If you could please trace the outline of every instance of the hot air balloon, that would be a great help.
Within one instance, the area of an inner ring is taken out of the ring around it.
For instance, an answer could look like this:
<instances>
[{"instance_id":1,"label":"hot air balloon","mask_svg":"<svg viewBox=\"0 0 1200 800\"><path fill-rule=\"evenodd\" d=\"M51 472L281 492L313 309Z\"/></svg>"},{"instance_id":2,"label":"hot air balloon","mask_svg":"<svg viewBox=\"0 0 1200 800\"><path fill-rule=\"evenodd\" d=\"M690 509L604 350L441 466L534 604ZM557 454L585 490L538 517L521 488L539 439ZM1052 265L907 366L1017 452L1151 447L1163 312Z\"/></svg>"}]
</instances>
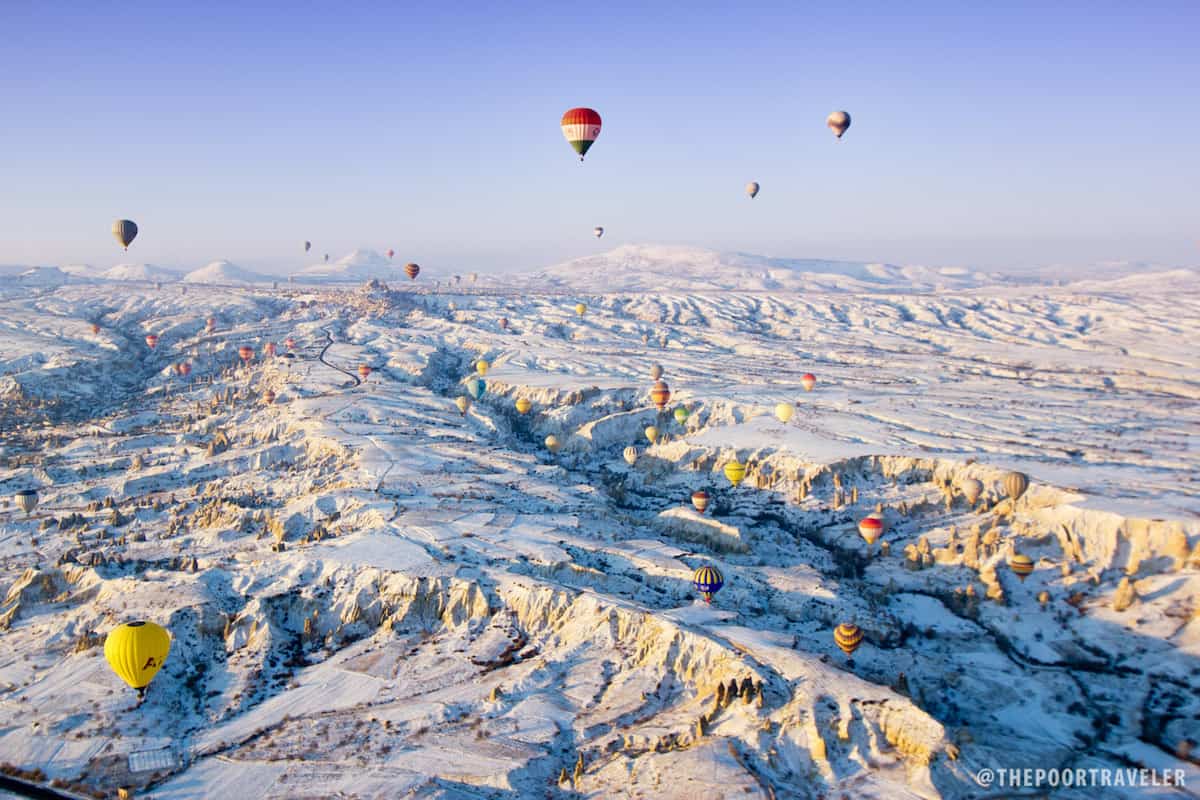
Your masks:
<instances>
[{"instance_id":1,"label":"hot air balloon","mask_svg":"<svg viewBox=\"0 0 1200 800\"><path fill-rule=\"evenodd\" d=\"M177 366L177 373L181 376L186 378L190 375L191 369L191 364L188 362L180 362Z\"/></svg>"},{"instance_id":2,"label":"hot air balloon","mask_svg":"<svg viewBox=\"0 0 1200 800\"><path fill-rule=\"evenodd\" d=\"M206 321L206 331L211 333L215 329L216 321L214 317L209 317Z\"/></svg>"},{"instance_id":3,"label":"hot air balloon","mask_svg":"<svg viewBox=\"0 0 1200 800\"><path fill-rule=\"evenodd\" d=\"M623 457L628 465L633 466L636 462L638 458L638 452L635 446L627 446L623 452Z\"/></svg>"},{"instance_id":4,"label":"hot air balloon","mask_svg":"<svg viewBox=\"0 0 1200 800\"><path fill-rule=\"evenodd\" d=\"M289 336L285 340L285 347L290 351L295 349L296 343L295 339Z\"/></svg>"},{"instance_id":5,"label":"hot air balloon","mask_svg":"<svg viewBox=\"0 0 1200 800\"><path fill-rule=\"evenodd\" d=\"M709 504L709 496L707 492L702 490L694 492L691 496L691 502L698 513L704 514Z\"/></svg>"},{"instance_id":6,"label":"hot air balloon","mask_svg":"<svg viewBox=\"0 0 1200 800\"><path fill-rule=\"evenodd\" d=\"M689 416L688 410L682 406L680 406L675 408L673 414L675 419L678 424L683 425L687 420Z\"/></svg>"},{"instance_id":7,"label":"hot air balloon","mask_svg":"<svg viewBox=\"0 0 1200 800\"><path fill-rule=\"evenodd\" d=\"M154 349L159 341L159 337L154 334L148 334L145 338L145 342L149 348Z\"/></svg>"},{"instance_id":8,"label":"hot air balloon","mask_svg":"<svg viewBox=\"0 0 1200 800\"><path fill-rule=\"evenodd\" d=\"M806 392L811 392L816 383L816 379L814 375L810 373L805 373L801 378L801 383Z\"/></svg>"},{"instance_id":9,"label":"hot air balloon","mask_svg":"<svg viewBox=\"0 0 1200 800\"><path fill-rule=\"evenodd\" d=\"M546 448L550 450L553 453L557 453L561 448L561 443L555 435L548 435L544 441Z\"/></svg>"},{"instance_id":10,"label":"hot air balloon","mask_svg":"<svg viewBox=\"0 0 1200 800\"><path fill-rule=\"evenodd\" d=\"M461 395L455 400L455 404L461 414L465 416L471 404L471 400L466 396Z\"/></svg>"},{"instance_id":11,"label":"hot air balloon","mask_svg":"<svg viewBox=\"0 0 1200 800\"><path fill-rule=\"evenodd\" d=\"M482 376L487 374L490 365L485 359L481 359L476 362L475 367L478 374Z\"/></svg>"},{"instance_id":12,"label":"hot air balloon","mask_svg":"<svg viewBox=\"0 0 1200 800\"><path fill-rule=\"evenodd\" d=\"M328 263L330 257L328 253L325 253L323 257L324 262Z\"/></svg>"},{"instance_id":13,"label":"hot air balloon","mask_svg":"<svg viewBox=\"0 0 1200 800\"><path fill-rule=\"evenodd\" d=\"M715 566L705 565L696 570L693 577L693 584L697 591L700 592L706 603L711 603L712 598L724 585L723 575Z\"/></svg>"},{"instance_id":14,"label":"hot air balloon","mask_svg":"<svg viewBox=\"0 0 1200 800\"><path fill-rule=\"evenodd\" d=\"M405 265L404 270L405 274L412 280L416 279L420 272L420 266L411 262Z\"/></svg>"},{"instance_id":15,"label":"hot air balloon","mask_svg":"<svg viewBox=\"0 0 1200 800\"><path fill-rule=\"evenodd\" d=\"M532 407L531 401L523 397L517 399L515 402L515 407L518 412L523 415L528 413Z\"/></svg>"},{"instance_id":16,"label":"hot air balloon","mask_svg":"<svg viewBox=\"0 0 1200 800\"><path fill-rule=\"evenodd\" d=\"M1004 486L1008 495L1015 504L1025 492L1028 486L1028 478L1023 472L1008 472L1004 477Z\"/></svg>"},{"instance_id":17,"label":"hot air balloon","mask_svg":"<svg viewBox=\"0 0 1200 800\"><path fill-rule=\"evenodd\" d=\"M593 235L598 239L602 237L604 233L604 228L599 226L598 226L593 229Z\"/></svg>"},{"instance_id":18,"label":"hot air balloon","mask_svg":"<svg viewBox=\"0 0 1200 800\"><path fill-rule=\"evenodd\" d=\"M24 489L15 493L15 500L19 508L25 512L28 517L39 503L39 496L36 490L30 489Z\"/></svg>"},{"instance_id":19,"label":"hot air balloon","mask_svg":"<svg viewBox=\"0 0 1200 800\"><path fill-rule=\"evenodd\" d=\"M143 696L146 688L164 664L170 649L171 639L166 630L153 622L137 621L118 626L107 635L104 646L104 655L113 672L130 686L138 691L139 697Z\"/></svg>"},{"instance_id":20,"label":"hot air balloon","mask_svg":"<svg viewBox=\"0 0 1200 800\"><path fill-rule=\"evenodd\" d=\"M852 656L859 646L863 638L863 632L855 623L842 623L835 629L834 634L835 643L845 654L848 657Z\"/></svg>"},{"instance_id":21,"label":"hot air balloon","mask_svg":"<svg viewBox=\"0 0 1200 800\"><path fill-rule=\"evenodd\" d=\"M99 334L101 329L100 325L93 323L91 326L91 331L93 335Z\"/></svg>"},{"instance_id":22,"label":"hot air balloon","mask_svg":"<svg viewBox=\"0 0 1200 800\"><path fill-rule=\"evenodd\" d=\"M304 244L304 250L306 253L310 251L311 247L312 246L310 241L305 241Z\"/></svg>"},{"instance_id":23,"label":"hot air balloon","mask_svg":"<svg viewBox=\"0 0 1200 800\"><path fill-rule=\"evenodd\" d=\"M394 254L394 250L390 248L386 251L386 254L389 259L393 258Z\"/></svg>"},{"instance_id":24,"label":"hot air balloon","mask_svg":"<svg viewBox=\"0 0 1200 800\"><path fill-rule=\"evenodd\" d=\"M655 383L650 393L651 398L653 403L660 411L664 410L670 398L671 393L667 384L660 380Z\"/></svg>"},{"instance_id":25,"label":"hot air balloon","mask_svg":"<svg viewBox=\"0 0 1200 800\"><path fill-rule=\"evenodd\" d=\"M358 373L363 380L367 379L372 372L372 368L365 364L361 364L358 368Z\"/></svg>"},{"instance_id":26,"label":"hot air balloon","mask_svg":"<svg viewBox=\"0 0 1200 800\"><path fill-rule=\"evenodd\" d=\"M746 472L746 466L735 460L726 464L723 471L725 476L735 488L744 480Z\"/></svg>"},{"instance_id":27,"label":"hot air balloon","mask_svg":"<svg viewBox=\"0 0 1200 800\"><path fill-rule=\"evenodd\" d=\"M486 391L486 383L478 377L473 377L466 381L466 389L473 399L479 401Z\"/></svg>"},{"instance_id":28,"label":"hot air balloon","mask_svg":"<svg viewBox=\"0 0 1200 800\"><path fill-rule=\"evenodd\" d=\"M253 358L254 352L253 348L247 345L239 346L238 352L239 356L243 361L243 362L248 364Z\"/></svg>"},{"instance_id":29,"label":"hot air balloon","mask_svg":"<svg viewBox=\"0 0 1200 800\"><path fill-rule=\"evenodd\" d=\"M577 314L581 317L585 314L586 310L586 305L582 303L577 303L574 308Z\"/></svg>"},{"instance_id":30,"label":"hot air balloon","mask_svg":"<svg viewBox=\"0 0 1200 800\"><path fill-rule=\"evenodd\" d=\"M266 405L273 405L277 397L276 393L271 389L267 389L263 395L263 400Z\"/></svg>"},{"instance_id":31,"label":"hot air balloon","mask_svg":"<svg viewBox=\"0 0 1200 800\"><path fill-rule=\"evenodd\" d=\"M851 118L848 112L844 111L835 111L828 116L826 124L839 140L851 125Z\"/></svg>"},{"instance_id":32,"label":"hot air balloon","mask_svg":"<svg viewBox=\"0 0 1200 800\"><path fill-rule=\"evenodd\" d=\"M659 435L658 429L654 426L648 426L644 432L645 437L647 438L652 445L656 443Z\"/></svg>"},{"instance_id":33,"label":"hot air balloon","mask_svg":"<svg viewBox=\"0 0 1200 800\"><path fill-rule=\"evenodd\" d=\"M263 350L266 356L272 358L276 355L277 349L275 342L268 342L264 344Z\"/></svg>"},{"instance_id":34,"label":"hot air balloon","mask_svg":"<svg viewBox=\"0 0 1200 800\"><path fill-rule=\"evenodd\" d=\"M112 226L112 234L126 251L138 233L138 227L133 221L121 219L114 222Z\"/></svg>"},{"instance_id":35,"label":"hot air balloon","mask_svg":"<svg viewBox=\"0 0 1200 800\"><path fill-rule=\"evenodd\" d=\"M870 515L859 521L858 528L860 534L869 546L874 544L882 533L884 528L882 520L874 515Z\"/></svg>"},{"instance_id":36,"label":"hot air balloon","mask_svg":"<svg viewBox=\"0 0 1200 800\"><path fill-rule=\"evenodd\" d=\"M1014 553L1009 561L1009 566L1012 571L1022 582L1033 572L1035 567L1034 562L1029 556L1021 553Z\"/></svg>"},{"instance_id":37,"label":"hot air balloon","mask_svg":"<svg viewBox=\"0 0 1200 800\"><path fill-rule=\"evenodd\" d=\"M794 406L789 403L781 402L776 405L774 411L775 415L781 422L785 424L792 418L794 411Z\"/></svg>"},{"instance_id":38,"label":"hot air balloon","mask_svg":"<svg viewBox=\"0 0 1200 800\"><path fill-rule=\"evenodd\" d=\"M507 317L502 317L499 321L500 328L505 331L509 326L509 321Z\"/></svg>"},{"instance_id":39,"label":"hot air balloon","mask_svg":"<svg viewBox=\"0 0 1200 800\"><path fill-rule=\"evenodd\" d=\"M758 193L760 188L758 183L751 181L746 185L745 190L746 194L752 199L755 198Z\"/></svg>"},{"instance_id":40,"label":"hot air balloon","mask_svg":"<svg viewBox=\"0 0 1200 800\"><path fill-rule=\"evenodd\" d=\"M561 126L564 136L572 147L579 155L581 162L600 132L602 123L599 113L589 108L573 108L565 112L561 120Z\"/></svg>"},{"instance_id":41,"label":"hot air balloon","mask_svg":"<svg viewBox=\"0 0 1200 800\"><path fill-rule=\"evenodd\" d=\"M960 486L962 492L970 505L974 506L980 497L984 487L982 482L976 479L969 478L961 481Z\"/></svg>"},{"instance_id":42,"label":"hot air balloon","mask_svg":"<svg viewBox=\"0 0 1200 800\"><path fill-rule=\"evenodd\" d=\"M660 364L656 364L652 365L650 372L650 376L651 380L657 381L662 377L663 373L663 368Z\"/></svg>"}]
</instances>

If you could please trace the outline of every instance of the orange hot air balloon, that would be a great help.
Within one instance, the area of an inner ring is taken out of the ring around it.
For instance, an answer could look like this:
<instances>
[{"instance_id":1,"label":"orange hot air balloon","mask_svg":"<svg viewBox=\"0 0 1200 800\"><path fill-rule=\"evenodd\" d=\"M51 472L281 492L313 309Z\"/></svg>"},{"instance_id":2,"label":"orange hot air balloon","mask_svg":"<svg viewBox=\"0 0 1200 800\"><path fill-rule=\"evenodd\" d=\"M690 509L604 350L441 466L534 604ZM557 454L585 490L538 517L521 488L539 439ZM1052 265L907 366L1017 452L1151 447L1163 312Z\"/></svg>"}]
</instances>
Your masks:
<instances>
[{"instance_id":1,"label":"orange hot air balloon","mask_svg":"<svg viewBox=\"0 0 1200 800\"><path fill-rule=\"evenodd\" d=\"M600 115L594 109L578 107L567 110L561 120L561 126L564 136L572 147L579 155L581 162L600 133L602 123Z\"/></svg>"},{"instance_id":2,"label":"orange hot air balloon","mask_svg":"<svg viewBox=\"0 0 1200 800\"><path fill-rule=\"evenodd\" d=\"M206 321L206 331L211 332L215 329L216 321L214 317L209 317Z\"/></svg>"},{"instance_id":3,"label":"orange hot air balloon","mask_svg":"<svg viewBox=\"0 0 1200 800\"><path fill-rule=\"evenodd\" d=\"M99 334L100 330L100 326L97 324L91 324L91 331L93 335Z\"/></svg>"},{"instance_id":4,"label":"orange hot air balloon","mask_svg":"<svg viewBox=\"0 0 1200 800\"><path fill-rule=\"evenodd\" d=\"M411 262L405 265L404 270L405 274L412 280L416 279L420 272L420 266Z\"/></svg>"},{"instance_id":5,"label":"orange hot air balloon","mask_svg":"<svg viewBox=\"0 0 1200 800\"><path fill-rule=\"evenodd\" d=\"M372 371L371 367L365 364L363 364L358 367L358 372L361 378L364 379L368 378Z\"/></svg>"},{"instance_id":6,"label":"orange hot air balloon","mask_svg":"<svg viewBox=\"0 0 1200 800\"><path fill-rule=\"evenodd\" d=\"M253 348L247 345L239 347L238 353L243 362L248 363L254 358L254 352Z\"/></svg>"},{"instance_id":7,"label":"orange hot air balloon","mask_svg":"<svg viewBox=\"0 0 1200 800\"><path fill-rule=\"evenodd\" d=\"M263 395L263 400L266 405L271 405L275 402L276 398L276 393L272 390L268 388Z\"/></svg>"},{"instance_id":8,"label":"orange hot air balloon","mask_svg":"<svg viewBox=\"0 0 1200 800\"><path fill-rule=\"evenodd\" d=\"M653 403L660 411L664 410L671 396L671 393L668 386L665 382L660 380L655 383L650 393Z\"/></svg>"},{"instance_id":9,"label":"orange hot air balloon","mask_svg":"<svg viewBox=\"0 0 1200 800\"><path fill-rule=\"evenodd\" d=\"M177 365L177 371L180 376L185 377L189 377L191 370L191 364L188 362L182 362Z\"/></svg>"},{"instance_id":10,"label":"orange hot air balloon","mask_svg":"<svg viewBox=\"0 0 1200 800\"><path fill-rule=\"evenodd\" d=\"M1035 567L1034 561L1027 555L1020 553L1016 553L1011 558L1009 562L1009 567L1013 572L1022 582L1034 571Z\"/></svg>"},{"instance_id":11,"label":"orange hot air balloon","mask_svg":"<svg viewBox=\"0 0 1200 800\"><path fill-rule=\"evenodd\" d=\"M805 373L801 379L801 383L805 390L811 392L816 383L816 379L814 375L810 373Z\"/></svg>"},{"instance_id":12,"label":"orange hot air balloon","mask_svg":"<svg viewBox=\"0 0 1200 800\"><path fill-rule=\"evenodd\" d=\"M869 545L873 545L882 533L884 528L882 520L875 516L868 516L860 521L858 525L858 529L862 537Z\"/></svg>"},{"instance_id":13,"label":"orange hot air balloon","mask_svg":"<svg viewBox=\"0 0 1200 800\"><path fill-rule=\"evenodd\" d=\"M708 493L702 490L694 492L691 496L691 501L697 512L701 514L704 514L709 504L709 497Z\"/></svg>"},{"instance_id":14,"label":"orange hot air balloon","mask_svg":"<svg viewBox=\"0 0 1200 800\"><path fill-rule=\"evenodd\" d=\"M294 349L296 345L296 342L294 338L289 336L285 341L286 348L290 351Z\"/></svg>"},{"instance_id":15,"label":"orange hot air balloon","mask_svg":"<svg viewBox=\"0 0 1200 800\"><path fill-rule=\"evenodd\" d=\"M154 349L159 341L159 337L154 334L148 334L145 338L145 342L149 348Z\"/></svg>"},{"instance_id":16,"label":"orange hot air balloon","mask_svg":"<svg viewBox=\"0 0 1200 800\"><path fill-rule=\"evenodd\" d=\"M270 357L274 357L276 354L276 344L273 342L269 342L264 345L263 349L266 356Z\"/></svg>"},{"instance_id":17,"label":"orange hot air balloon","mask_svg":"<svg viewBox=\"0 0 1200 800\"><path fill-rule=\"evenodd\" d=\"M855 623L842 623L835 629L834 634L835 643L848 657L852 655L862 642L863 636L862 630Z\"/></svg>"}]
</instances>

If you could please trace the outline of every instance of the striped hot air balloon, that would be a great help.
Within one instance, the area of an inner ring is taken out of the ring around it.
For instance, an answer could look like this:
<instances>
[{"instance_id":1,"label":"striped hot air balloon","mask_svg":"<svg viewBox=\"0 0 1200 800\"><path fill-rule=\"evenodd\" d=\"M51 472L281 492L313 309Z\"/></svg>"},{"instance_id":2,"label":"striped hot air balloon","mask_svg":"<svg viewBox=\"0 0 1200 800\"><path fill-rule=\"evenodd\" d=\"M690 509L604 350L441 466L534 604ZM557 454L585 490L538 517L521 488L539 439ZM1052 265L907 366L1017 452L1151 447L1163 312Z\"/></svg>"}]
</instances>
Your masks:
<instances>
[{"instance_id":1,"label":"striped hot air balloon","mask_svg":"<svg viewBox=\"0 0 1200 800\"><path fill-rule=\"evenodd\" d=\"M834 639L836 644L848 657L852 655L859 646L863 638L863 632L855 623L842 623L834 630Z\"/></svg>"},{"instance_id":2,"label":"striped hot air balloon","mask_svg":"<svg viewBox=\"0 0 1200 800\"><path fill-rule=\"evenodd\" d=\"M702 490L698 490L691 495L691 502L698 513L704 514L709 504L709 496L707 492Z\"/></svg>"},{"instance_id":3,"label":"striped hot air balloon","mask_svg":"<svg viewBox=\"0 0 1200 800\"><path fill-rule=\"evenodd\" d=\"M697 591L701 593L706 603L711 603L712 598L724 586L724 578L719 569L710 565L704 565L696 570L693 577L693 584Z\"/></svg>"},{"instance_id":4,"label":"striped hot air balloon","mask_svg":"<svg viewBox=\"0 0 1200 800\"><path fill-rule=\"evenodd\" d=\"M623 452L623 457L628 465L633 466L636 462L638 458L638 452L635 446L627 446Z\"/></svg>"},{"instance_id":5,"label":"striped hot air balloon","mask_svg":"<svg viewBox=\"0 0 1200 800\"><path fill-rule=\"evenodd\" d=\"M593 109L580 107L571 109L564 113L561 122L561 126L564 136L571 146L579 155L581 162L600 133L602 124L600 115Z\"/></svg>"},{"instance_id":6,"label":"striped hot air balloon","mask_svg":"<svg viewBox=\"0 0 1200 800\"><path fill-rule=\"evenodd\" d=\"M735 488L744 480L746 472L746 466L735 460L726 464L723 470L725 476Z\"/></svg>"},{"instance_id":7,"label":"striped hot air balloon","mask_svg":"<svg viewBox=\"0 0 1200 800\"><path fill-rule=\"evenodd\" d=\"M801 383L806 392L811 392L816 383L816 379L814 375L810 373L805 373L801 379Z\"/></svg>"},{"instance_id":8,"label":"striped hot air balloon","mask_svg":"<svg viewBox=\"0 0 1200 800\"><path fill-rule=\"evenodd\" d=\"M532 402L528 399L523 397L517 399L515 402L515 407L518 412L523 415L528 413L532 407Z\"/></svg>"},{"instance_id":9,"label":"striped hot air balloon","mask_svg":"<svg viewBox=\"0 0 1200 800\"><path fill-rule=\"evenodd\" d=\"M416 279L420 272L420 267L415 263L410 262L405 265L404 270L405 274L412 280Z\"/></svg>"},{"instance_id":10,"label":"striped hot air balloon","mask_svg":"<svg viewBox=\"0 0 1200 800\"><path fill-rule=\"evenodd\" d=\"M138 233L138 226L131 220L122 219L114 222L112 226L112 234L126 251L129 246L136 237Z\"/></svg>"},{"instance_id":11,"label":"striped hot air balloon","mask_svg":"<svg viewBox=\"0 0 1200 800\"><path fill-rule=\"evenodd\" d=\"M663 381L659 380L654 385L650 393L651 398L653 403L660 411L664 410L670 398L671 393L667 384Z\"/></svg>"},{"instance_id":12,"label":"striped hot air balloon","mask_svg":"<svg viewBox=\"0 0 1200 800\"><path fill-rule=\"evenodd\" d=\"M276 398L276 394L272 389L267 389L263 395L263 400L266 405L271 405L275 402Z\"/></svg>"},{"instance_id":13,"label":"striped hot air balloon","mask_svg":"<svg viewBox=\"0 0 1200 800\"><path fill-rule=\"evenodd\" d=\"M1028 487L1028 478L1023 472L1008 472L1004 477L1004 485L1007 493L1014 503L1024 494Z\"/></svg>"},{"instance_id":14,"label":"striped hot air balloon","mask_svg":"<svg viewBox=\"0 0 1200 800\"><path fill-rule=\"evenodd\" d=\"M858 529L861 535L868 545L873 545L882 533L884 528L882 520L875 515L870 515L860 521L858 525Z\"/></svg>"},{"instance_id":15,"label":"striped hot air balloon","mask_svg":"<svg viewBox=\"0 0 1200 800\"><path fill-rule=\"evenodd\" d=\"M1034 570L1035 566L1033 560L1027 555L1020 553L1015 553L1009 561L1010 568L1017 577L1023 582Z\"/></svg>"}]
</instances>

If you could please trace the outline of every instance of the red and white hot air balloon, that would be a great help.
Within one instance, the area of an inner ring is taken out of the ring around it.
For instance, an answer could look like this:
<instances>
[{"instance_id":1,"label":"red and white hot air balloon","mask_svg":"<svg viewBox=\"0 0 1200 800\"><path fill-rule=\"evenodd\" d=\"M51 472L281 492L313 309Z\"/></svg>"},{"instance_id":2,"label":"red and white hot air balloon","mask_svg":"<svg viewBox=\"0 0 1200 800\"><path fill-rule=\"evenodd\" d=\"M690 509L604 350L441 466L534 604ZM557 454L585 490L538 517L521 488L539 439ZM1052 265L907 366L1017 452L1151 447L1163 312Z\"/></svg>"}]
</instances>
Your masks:
<instances>
[{"instance_id":1,"label":"red and white hot air balloon","mask_svg":"<svg viewBox=\"0 0 1200 800\"><path fill-rule=\"evenodd\" d=\"M159 337L154 334L148 334L145 338L145 342L149 348L154 349L159 341Z\"/></svg>"},{"instance_id":2,"label":"red and white hot air balloon","mask_svg":"<svg viewBox=\"0 0 1200 800\"><path fill-rule=\"evenodd\" d=\"M816 379L814 375L810 373L805 373L801 379L801 383L805 390L806 391L811 392L816 383Z\"/></svg>"},{"instance_id":3,"label":"red and white hot air balloon","mask_svg":"<svg viewBox=\"0 0 1200 800\"><path fill-rule=\"evenodd\" d=\"M368 378L372 371L371 367L365 364L361 364L358 368L358 372L361 378L364 379Z\"/></svg>"},{"instance_id":4,"label":"red and white hot air balloon","mask_svg":"<svg viewBox=\"0 0 1200 800\"><path fill-rule=\"evenodd\" d=\"M709 504L709 497L708 493L702 490L694 492L691 496L691 500L693 505L698 513L704 514Z\"/></svg>"},{"instance_id":5,"label":"red and white hot air balloon","mask_svg":"<svg viewBox=\"0 0 1200 800\"><path fill-rule=\"evenodd\" d=\"M581 161L600 134L602 123L600 115L594 109L579 107L566 111L561 120L561 126L564 136L572 147L579 155Z\"/></svg>"},{"instance_id":6,"label":"red and white hot air balloon","mask_svg":"<svg viewBox=\"0 0 1200 800\"><path fill-rule=\"evenodd\" d=\"M254 352L253 348L247 345L244 345L238 348L238 353L243 362L248 363L254 358Z\"/></svg>"},{"instance_id":7,"label":"red and white hot air balloon","mask_svg":"<svg viewBox=\"0 0 1200 800\"><path fill-rule=\"evenodd\" d=\"M868 545L873 545L882 533L884 526L882 521L877 515L869 515L860 521L858 525L859 532Z\"/></svg>"}]
</instances>

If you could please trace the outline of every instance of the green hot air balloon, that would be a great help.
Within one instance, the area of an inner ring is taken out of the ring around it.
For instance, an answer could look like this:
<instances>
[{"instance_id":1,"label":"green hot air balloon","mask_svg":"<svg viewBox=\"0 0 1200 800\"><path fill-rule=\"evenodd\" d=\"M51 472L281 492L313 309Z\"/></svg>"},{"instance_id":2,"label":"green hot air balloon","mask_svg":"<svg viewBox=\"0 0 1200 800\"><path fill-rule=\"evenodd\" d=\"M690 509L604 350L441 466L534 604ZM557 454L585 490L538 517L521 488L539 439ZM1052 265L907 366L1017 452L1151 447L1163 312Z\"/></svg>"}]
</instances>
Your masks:
<instances>
[{"instance_id":1,"label":"green hot air balloon","mask_svg":"<svg viewBox=\"0 0 1200 800\"><path fill-rule=\"evenodd\" d=\"M684 424L689 417L689 413L687 409L681 406L675 408L673 414L677 423Z\"/></svg>"},{"instance_id":2,"label":"green hot air balloon","mask_svg":"<svg viewBox=\"0 0 1200 800\"><path fill-rule=\"evenodd\" d=\"M138 233L138 226L132 220L121 219L114 222L112 226L112 234L126 251L129 246L136 237Z\"/></svg>"}]
</instances>

